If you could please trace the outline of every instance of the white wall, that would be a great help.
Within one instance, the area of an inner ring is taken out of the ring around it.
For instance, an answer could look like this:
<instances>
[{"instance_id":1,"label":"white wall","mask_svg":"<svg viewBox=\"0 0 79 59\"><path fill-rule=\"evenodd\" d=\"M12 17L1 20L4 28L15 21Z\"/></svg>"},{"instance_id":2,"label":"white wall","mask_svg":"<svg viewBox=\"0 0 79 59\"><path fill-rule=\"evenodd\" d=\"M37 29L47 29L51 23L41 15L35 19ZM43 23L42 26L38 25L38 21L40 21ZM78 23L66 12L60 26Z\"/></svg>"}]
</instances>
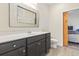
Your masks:
<instances>
[{"instance_id":1,"label":"white wall","mask_svg":"<svg viewBox=\"0 0 79 59\"><path fill-rule=\"evenodd\" d=\"M48 5L43 3L39 3L38 5L38 9L40 14L38 15L40 16L39 19L40 22L39 25L43 32L44 31L49 31L49 23L50 25L49 18L49 6Z\"/></svg>"},{"instance_id":2,"label":"white wall","mask_svg":"<svg viewBox=\"0 0 79 59\"><path fill-rule=\"evenodd\" d=\"M52 34L52 37L57 39L58 41L58 45L63 46L63 12L68 11L70 10L79 8L79 4L74 3L76 4L72 3L71 4L65 3L60 3L52 4L51 2L50 7L50 30Z\"/></svg>"},{"instance_id":3,"label":"white wall","mask_svg":"<svg viewBox=\"0 0 79 59\"><path fill-rule=\"evenodd\" d=\"M8 7L9 7L7 3L0 3L0 31L17 31L21 30L28 31L37 31L41 30L44 31L48 31L50 29L48 28L49 26L48 16L47 18L48 14L48 6L47 6L44 4L39 4L37 5L39 13L39 27L37 28L26 28L28 27L24 28L10 28L9 25L9 11Z\"/></svg>"},{"instance_id":4,"label":"white wall","mask_svg":"<svg viewBox=\"0 0 79 59\"><path fill-rule=\"evenodd\" d=\"M73 10L68 12L69 14L68 20L68 24L69 26L73 26L73 30L79 29L79 9L75 9L77 10Z\"/></svg>"}]
</instances>

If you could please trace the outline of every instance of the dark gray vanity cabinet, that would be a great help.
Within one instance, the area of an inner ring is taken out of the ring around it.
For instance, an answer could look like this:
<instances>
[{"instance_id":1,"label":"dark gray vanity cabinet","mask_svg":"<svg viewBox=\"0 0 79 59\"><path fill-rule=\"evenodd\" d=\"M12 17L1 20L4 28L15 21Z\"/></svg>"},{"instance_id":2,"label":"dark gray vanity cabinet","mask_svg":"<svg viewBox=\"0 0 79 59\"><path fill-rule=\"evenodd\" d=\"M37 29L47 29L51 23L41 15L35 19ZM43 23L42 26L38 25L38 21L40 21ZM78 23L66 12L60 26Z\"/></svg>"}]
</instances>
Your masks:
<instances>
[{"instance_id":1,"label":"dark gray vanity cabinet","mask_svg":"<svg viewBox=\"0 0 79 59\"><path fill-rule=\"evenodd\" d=\"M20 40L16 40L4 43L0 44L0 55L5 56L25 56L26 54L26 40L24 39L18 39Z\"/></svg>"},{"instance_id":2,"label":"dark gray vanity cabinet","mask_svg":"<svg viewBox=\"0 0 79 59\"><path fill-rule=\"evenodd\" d=\"M45 33L47 34L42 34L29 37L15 40L3 43L0 44L0 55L3 56L42 56L47 54L50 48L50 33Z\"/></svg>"}]
</instances>

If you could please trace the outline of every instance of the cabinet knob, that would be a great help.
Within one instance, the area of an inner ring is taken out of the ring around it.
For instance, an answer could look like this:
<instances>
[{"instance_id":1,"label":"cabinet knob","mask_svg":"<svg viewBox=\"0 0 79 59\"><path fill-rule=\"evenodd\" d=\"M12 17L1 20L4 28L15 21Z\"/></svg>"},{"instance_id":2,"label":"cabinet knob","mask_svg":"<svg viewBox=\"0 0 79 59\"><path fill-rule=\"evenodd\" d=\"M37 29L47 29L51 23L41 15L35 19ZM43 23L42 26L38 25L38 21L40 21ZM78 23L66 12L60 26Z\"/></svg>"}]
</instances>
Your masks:
<instances>
[{"instance_id":1,"label":"cabinet knob","mask_svg":"<svg viewBox=\"0 0 79 59\"><path fill-rule=\"evenodd\" d=\"M39 45L41 45L41 43L36 43Z\"/></svg>"},{"instance_id":2,"label":"cabinet knob","mask_svg":"<svg viewBox=\"0 0 79 59\"><path fill-rule=\"evenodd\" d=\"M24 49L23 52L24 53L27 51Z\"/></svg>"},{"instance_id":3,"label":"cabinet knob","mask_svg":"<svg viewBox=\"0 0 79 59\"><path fill-rule=\"evenodd\" d=\"M13 45L13 47L16 47L16 45Z\"/></svg>"}]
</instances>

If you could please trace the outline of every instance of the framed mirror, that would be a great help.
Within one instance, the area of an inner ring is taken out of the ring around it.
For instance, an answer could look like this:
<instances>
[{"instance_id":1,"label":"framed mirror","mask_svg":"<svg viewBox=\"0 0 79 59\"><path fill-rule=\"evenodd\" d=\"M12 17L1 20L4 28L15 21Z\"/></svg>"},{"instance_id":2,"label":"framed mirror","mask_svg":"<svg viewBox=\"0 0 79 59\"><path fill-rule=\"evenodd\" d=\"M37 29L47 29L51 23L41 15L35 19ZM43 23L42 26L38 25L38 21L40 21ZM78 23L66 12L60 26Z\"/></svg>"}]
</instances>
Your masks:
<instances>
[{"instance_id":1,"label":"framed mirror","mask_svg":"<svg viewBox=\"0 0 79 59\"><path fill-rule=\"evenodd\" d=\"M39 25L38 15L38 11L30 7L29 7L26 5L18 3L19 4L12 3L10 4L9 5L9 26L12 27L38 27Z\"/></svg>"}]
</instances>

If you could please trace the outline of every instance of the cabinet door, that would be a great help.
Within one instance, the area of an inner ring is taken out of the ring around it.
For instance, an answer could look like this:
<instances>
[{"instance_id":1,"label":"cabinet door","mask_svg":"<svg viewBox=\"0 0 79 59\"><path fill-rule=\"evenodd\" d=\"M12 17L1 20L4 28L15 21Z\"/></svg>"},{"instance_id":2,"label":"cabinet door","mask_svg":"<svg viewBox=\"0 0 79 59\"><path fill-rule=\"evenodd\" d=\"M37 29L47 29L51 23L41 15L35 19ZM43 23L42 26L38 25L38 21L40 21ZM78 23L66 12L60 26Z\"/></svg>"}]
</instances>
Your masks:
<instances>
[{"instance_id":1,"label":"cabinet door","mask_svg":"<svg viewBox=\"0 0 79 59\"><path fill-rule=\"evenodd\" d=\"M41 42L41 46L39 52L40 50L39 54L40 52L40 55L45 55L45 39L42 39Z\"/></svg>"},{"instance_id":2,"label":"cabinet door","mask_svg":"<svg viewBox=\"0 0 79 59\"><path fill-rule=\"evenodd\" d=\"M18 49L4 54L1 56L19 56L18 51Z\"/></svg>"},{"instance_id":3,"label":"cabinet door","mask_svg":"<svg viewBox=\"0 0 79 59\"><path fill-rule=\"evenodd\" d=\"M33 44L28 45L27 50L27 54L30 56L40 56L45 54L45 39L43 39L37 42L31 43Z\"/></svg>"},{"instance_id":4,"label":"cabinet door","mask_svg":"<svg viewBox=\"0 0 79 59\"><path fill-rule=\"evenodd\" d=\"M40 44L42 43L38 42L34 42L36 43L33 43L27 46L27 55L32 56L39 56L40 54L39 55L41 45Z\"/></svg>"},{"instance_id":5,"label":"cabinet door","mask_svg":"<svg viewBox=\"0 0 79 59\"><path fill-rule=\"evenodd\" d=\"M63 44L64 46L68 46L68 16L69 16L68 12L64 12L63 15L63 37L64 41L63 39Z\"/></svg>"}]
</instances>

